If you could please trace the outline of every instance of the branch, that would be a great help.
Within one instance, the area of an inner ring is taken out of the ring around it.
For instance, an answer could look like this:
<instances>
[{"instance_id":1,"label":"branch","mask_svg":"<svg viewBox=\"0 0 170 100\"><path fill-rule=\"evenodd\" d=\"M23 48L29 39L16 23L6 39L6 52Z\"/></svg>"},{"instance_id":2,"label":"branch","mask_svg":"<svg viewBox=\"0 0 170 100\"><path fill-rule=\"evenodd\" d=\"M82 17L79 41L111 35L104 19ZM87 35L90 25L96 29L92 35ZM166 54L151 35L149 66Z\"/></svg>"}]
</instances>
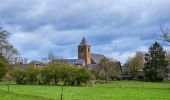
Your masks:
<instances>
[{"instance_id":1,"label":"branch","mask_svg":"<svg viewBox=\"0 0 170 100\"><path fill-rule=\"evenodd\" d=\"M168 31L164 31L166 30L162 27L164 26L160 26L161 32L163 35L161 37L163 41L170 42L170 38L169 33Z\"/></svg>"}]
</instances>

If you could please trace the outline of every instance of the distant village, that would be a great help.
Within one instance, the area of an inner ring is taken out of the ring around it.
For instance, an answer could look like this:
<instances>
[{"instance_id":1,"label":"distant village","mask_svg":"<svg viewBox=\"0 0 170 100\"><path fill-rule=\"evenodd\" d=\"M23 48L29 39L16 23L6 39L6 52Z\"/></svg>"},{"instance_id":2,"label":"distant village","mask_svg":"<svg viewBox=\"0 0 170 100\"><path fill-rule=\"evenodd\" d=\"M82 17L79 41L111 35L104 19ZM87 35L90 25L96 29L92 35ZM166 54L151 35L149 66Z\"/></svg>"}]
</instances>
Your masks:
<instances>
[{"instance_id":1,"label":"distant village","mask_svg":"<svg viewBox=\"0 0 170 100\"><path fill-rule=\"evenodd\" d=\"M91 53L91 48L90 43L89 45L85 37L83 37L83 38L78 46L78 59L58 59L54 58L51 60L56 61L63 63L74 65L81 66L89 66L94 64L98 64L99 63L101 59L108 59L105 55L101 54L93 53ZM40 67L42 67L46 64L42 61L38 61L36 60L30 61L28 64L28 58L20 57L12 57L9 62L12 65L19 65L23 67L24 67L23 65L27 66L28 65L34 64Z\"/></svg>"},{"instance_id":2,"label":"distant village","mask_svg":"<svg viewBox=\"0 0 170 100\"><path fill-rule=\"evenodd\" d=\"M92 65L97 64L99 63L101 59L110 59L108 58L104 55L103 54L91 53L91 47L89 43L87 41L85 37L83 37L79 45L78 46L78 59L55 59L57 58L52 59L53 62L57 61L63 63L74 65L81 66L88 66L90 67ZM35 60L31 61L28 63L28 58L20 57L15 57L11 58L9 62L11 66L16 66L16 65L22 68L23 67L25 67L29 65L35 65L37 67L41 67L45 66L45 63L43 61L39 61Z\"/></svg>"},{"instance_id":3,"label":"distant village","mask_svg":"<svg viewBox=\"0 0 170 100\"><path fill-rule=\"evenodd\" d=\"M131 71L128 67L124 66L123 65L122 67L120 62L109 58L102 54L92 53L91 48L91 46L87 41L85 37L83 37L80 43L77 47L78 47L77 51L78 55L77 59L58 59L54 58L53 57L52 62L58 62L71 65L75 65L79 67L87 67L89 71L90 69L92 72L95 68L95 66L101 62L101 60L105 59L109 61L114 62L112 63L119 65L116 67L118 67L115 73L116 73L114 79L119 79L121 76L121 79L127 80L131 80L132 79L131 75ZM33 66L37 68L45 67L47 63L42 62L44 61L39 61L35 60L31 61L28 63L28 59L26 58L19 57L15 57L10 59L10 67L13 68L27 68L31 66ZM143 79L144 74L143 69L143 67L142 67L137 70L138 71L133 73L139 73L139 78ZM167 78L165 79L170 80L170 73L169 71ZM169 70L170 70L170 65L169 68L168 66Z\"/></svg>"}]
</instances>

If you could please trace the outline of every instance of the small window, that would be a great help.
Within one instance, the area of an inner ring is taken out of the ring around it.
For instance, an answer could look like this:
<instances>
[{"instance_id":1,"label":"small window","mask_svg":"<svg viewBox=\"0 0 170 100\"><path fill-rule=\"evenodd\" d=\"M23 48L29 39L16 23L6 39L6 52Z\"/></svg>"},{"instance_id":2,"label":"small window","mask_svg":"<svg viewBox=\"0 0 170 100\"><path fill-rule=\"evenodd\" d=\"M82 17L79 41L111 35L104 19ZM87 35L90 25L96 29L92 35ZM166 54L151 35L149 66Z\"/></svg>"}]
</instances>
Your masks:
<instances>
[{"instance_id":1,"label":"small window","mask_svg":"<svg viewBox=\"0 0 170 100\"><path fill-rule=\"evenodd\" d=\"M90 48L88 48L88 52L90 52Z\"/></svg>"},{"instance_id":2,"label":"small window","mask_svg":"<svg viewBox=\"0 0 170 100\"><path fill-rule=\"evenodd\" d=\"M81 52L83 52L83 48L81 48Z\"/></svg>"}]
</instances>

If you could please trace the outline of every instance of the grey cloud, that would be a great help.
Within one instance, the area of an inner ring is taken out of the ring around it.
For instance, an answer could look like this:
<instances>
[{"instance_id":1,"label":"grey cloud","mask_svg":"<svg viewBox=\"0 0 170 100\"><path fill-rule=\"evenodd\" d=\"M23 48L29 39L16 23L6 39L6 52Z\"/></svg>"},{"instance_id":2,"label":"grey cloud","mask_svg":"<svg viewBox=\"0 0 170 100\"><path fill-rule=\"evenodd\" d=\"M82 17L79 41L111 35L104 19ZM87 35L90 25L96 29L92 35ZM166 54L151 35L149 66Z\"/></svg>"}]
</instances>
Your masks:
<instances>
[{"instance_id":1,"label":"grey cloud","mask_svg":"<svg viewBox=\"0 0 170 100\"><path fill-rule=\"evenodd\" d=\"M0 20L12 34L10 41L25 55L30 52L30 55L36 54L34 55L39 56L49 51L49 49L55 52L61 52L59 56L70 57L75 57L76 53L76 47L82 37L82 32L87 32L86 36L89 42L92 44L94 52L103 53L107 55L114 55L122 60L123 59L127 58L127 55L130 55L137 50L144 50L140 48L147 48L154 39L153 34L158 32L160 23L170 25L170 15L169 11L170 7L170 1L166 0L101 0L70 0L72 1L64 0L28 0L30 1L22 0L4 0L0 5ZM132 43L136 43L139 47L135 47ZM66 48L74 48L70 50ZM102 46L106 46L103 49ZM26 45L33 45L29 46Z\"/></svg>"}]
</instances>

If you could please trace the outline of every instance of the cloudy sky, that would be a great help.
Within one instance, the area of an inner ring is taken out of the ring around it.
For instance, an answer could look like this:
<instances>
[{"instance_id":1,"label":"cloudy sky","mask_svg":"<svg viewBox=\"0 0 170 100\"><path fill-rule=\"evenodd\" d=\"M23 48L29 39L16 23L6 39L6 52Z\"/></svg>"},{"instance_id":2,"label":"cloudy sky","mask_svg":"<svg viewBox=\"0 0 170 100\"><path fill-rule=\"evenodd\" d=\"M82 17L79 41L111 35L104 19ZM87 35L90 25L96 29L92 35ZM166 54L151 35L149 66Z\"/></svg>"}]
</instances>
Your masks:
<instances>
[{"instance_id":1,"label":"cloudy sky","mask_svg":"<svg viewBox=\"0 0 170 100\"><path fill-rule=\"evenodd\" d=\"M77 58L77 46L81 40L83 36L83 32L86 32L85 36L89 43L92 47L92 52L97 53L105 54L106 56L114 58L121 61L121 62L125 62L127 58L134 55L135 51L147 51L147 48L155 41L154 34L160 32L159 25L170 25L170 0L1 0L0 7L0 21L4 28L11 33L10 41L18 50L23 57L28 57L30 60L35 59L40 59L43 57L47 56L48 52L53 52L57 57L64 58Z\"/></svg>"}]
</instances>

